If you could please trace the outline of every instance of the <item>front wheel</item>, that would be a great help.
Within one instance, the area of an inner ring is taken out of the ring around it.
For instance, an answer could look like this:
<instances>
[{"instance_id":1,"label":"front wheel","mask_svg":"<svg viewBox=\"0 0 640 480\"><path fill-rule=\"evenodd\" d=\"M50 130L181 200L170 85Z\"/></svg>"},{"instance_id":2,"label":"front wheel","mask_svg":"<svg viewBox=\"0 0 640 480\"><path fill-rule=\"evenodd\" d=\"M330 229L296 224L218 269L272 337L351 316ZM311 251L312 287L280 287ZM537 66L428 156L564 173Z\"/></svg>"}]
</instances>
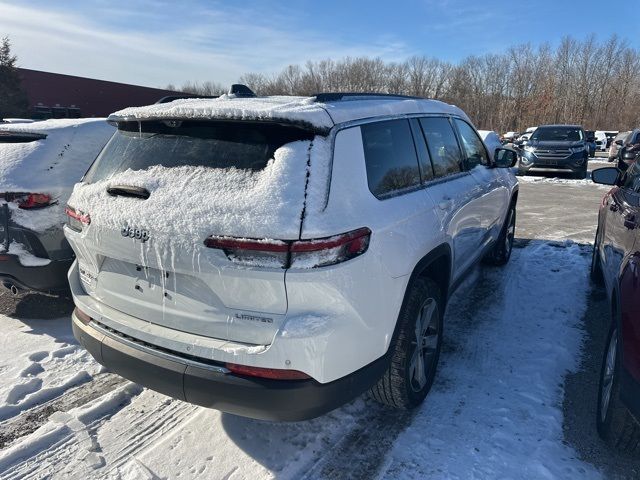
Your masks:
<instances>
[{"instance_id":1,"label":"front wheel","mask_svg":"<svg viewBox=\"0 0 640 480\"><path fill-rule=\"evenodd\" d=\"M633 454L640 452L640 427L620 399L620 376L621 364L619 356L618 333L615 323L610 330L603 358L600 376L597 413L597 431L600 436L610 448L626 453Z\"/></svg>"},{"instance_id":2,"label":"front wheel","mask_svg":"<svg viewBox=\"0 0 640 480\"><path fill-rule=\"evenodd\" d=\"M516 207L514 202L509 209L506 219L499 236L494 246L485 258L486 262L493 265L500 266L505 265L509 261L512 251L515 234L516 216Z\"/></svg>"},{"instance_id":3,"label":"front wheel","mask_svg":"<svg viewBox=\"0 0 640 480\"><path fill-rule=\"evenodd\" d=\"M399 316L398 330L390 347L390 363L386 371L370 391L372 397L380 403L399 409L408 409L416 407L423 401L433 384L442 343L443 319L443 302L440 288L431 278L420 278L414 282L409 291L407 300Z\"/></svg>"}]
</instances>

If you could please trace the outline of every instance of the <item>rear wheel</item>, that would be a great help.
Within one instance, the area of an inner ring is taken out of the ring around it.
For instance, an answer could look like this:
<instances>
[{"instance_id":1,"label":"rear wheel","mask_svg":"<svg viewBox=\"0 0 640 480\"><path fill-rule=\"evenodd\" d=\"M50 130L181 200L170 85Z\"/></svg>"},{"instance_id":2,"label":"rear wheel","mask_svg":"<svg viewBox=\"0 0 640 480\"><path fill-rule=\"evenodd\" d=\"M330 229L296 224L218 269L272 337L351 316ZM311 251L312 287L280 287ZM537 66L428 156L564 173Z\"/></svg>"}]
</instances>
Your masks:
<instances>
[{"instance_id":1,"label":"rear wheel","mask_svg":"<svg viewBox=\"0 0 640 480\"><path fill-rule=\"evenodd\" d=\"M513 202L507 214L506 219L500 234L495 244L492 249L485 258L486 262L493 265L500 266L505 265L509 260L512 252L515 233L516 217L516 206Z\"/></svg>"},{"instance_id":2,"label":"rear wheel","mask_svg":"<svg viewBox=\"0 0 640 480\"><path fill-rule=\"evenodd\" d=\"M397 335L390 347L391 360L387 370L370 392L372 397L380 403L399 409L409 409L417 406L423 401L433 384L442 343L443 319L443 302L440 288L431 278L420 278L413 283L408 293L408 298L399 316Z\"/></svg>"},{"instance_id":3,"label":"rear wheel","mask_svg":"<svg viewBox=\"0 0 640 480\"><path fill-rule=\"evenodd\" d=\"M597 429L600 436L609 447L622 452L633 454L640 452L640 427L628 410L622 403L620 399L620 386L619 381L621 365L619 355L617 328L615 322L610 331L603 358L600 377L597 414Z\"/></svg>"}]
</instances>

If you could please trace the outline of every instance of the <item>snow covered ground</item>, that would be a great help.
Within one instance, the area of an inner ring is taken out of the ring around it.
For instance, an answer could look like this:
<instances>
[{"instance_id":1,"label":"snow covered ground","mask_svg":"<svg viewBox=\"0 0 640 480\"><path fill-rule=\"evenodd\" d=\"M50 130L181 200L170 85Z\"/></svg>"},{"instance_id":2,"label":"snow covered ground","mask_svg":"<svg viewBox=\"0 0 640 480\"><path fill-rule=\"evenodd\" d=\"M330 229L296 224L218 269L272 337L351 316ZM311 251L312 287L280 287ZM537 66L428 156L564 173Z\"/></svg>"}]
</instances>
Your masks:
<instances>
[{"instance_id":1,"label":"snow covered ground","mask_svg":"<svg viewBox=\"0 0 640 480\"><path fill-rule=\"evenodd\" d=\"M113 383L93 400L43 418L37 431L7 442L0 454L0 478L150 478L336 478L348 476L366 478L599 478L597 470L577 459L574 451L562 443L562 385L564 373L576 368L582 337L578 324L586 307L588 249L573 243L532 242L516 250L507 269L479 268L453 297L446 319L446 345L436 383L425 404L414 414L395 414L363 398L316 420L290 424L272 424L223 414L176 401L124 381ZM24 321L2 316L0 320L5 331L0 350L0 419L18 426L19 412L51 399L55 389L69 390L68 397L77 397L100 378L110 377L76 345L71 335L68 318ZM575 293L568 302L567 291Z\"/></svg>"}]
</instances>

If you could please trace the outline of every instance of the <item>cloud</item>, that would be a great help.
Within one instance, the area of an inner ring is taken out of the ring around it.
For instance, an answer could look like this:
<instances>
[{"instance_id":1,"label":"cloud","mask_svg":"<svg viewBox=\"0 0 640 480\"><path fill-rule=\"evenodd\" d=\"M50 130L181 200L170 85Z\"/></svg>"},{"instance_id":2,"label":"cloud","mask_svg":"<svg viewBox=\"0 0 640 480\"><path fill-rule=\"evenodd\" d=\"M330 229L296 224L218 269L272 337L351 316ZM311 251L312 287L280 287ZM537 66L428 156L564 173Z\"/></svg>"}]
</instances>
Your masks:
<instances>
[{"instance_id":1,"label":"cloud","mask_svg":"<svg viewBox=\"0 0 640 480\"><path fill-rule=\"evenodd\" d=\"M9 35L22 67L159 87L171 83L179 85L188 80L212 80L228 85L246 72L274 72L289 64L324 58L365 55L395 60L414 54L399 38L382 34L372 39L362 39L357 42L304 27L301 23L306 19L293 17L290 9L256 7L256 11L234 10L211 2L204 5L176 3L162 6L161 2L135 2L135 11L119 6L117 2L77 3L50 3L10 4L0 1L0 33Z\"/></svg>"}]
</instances>

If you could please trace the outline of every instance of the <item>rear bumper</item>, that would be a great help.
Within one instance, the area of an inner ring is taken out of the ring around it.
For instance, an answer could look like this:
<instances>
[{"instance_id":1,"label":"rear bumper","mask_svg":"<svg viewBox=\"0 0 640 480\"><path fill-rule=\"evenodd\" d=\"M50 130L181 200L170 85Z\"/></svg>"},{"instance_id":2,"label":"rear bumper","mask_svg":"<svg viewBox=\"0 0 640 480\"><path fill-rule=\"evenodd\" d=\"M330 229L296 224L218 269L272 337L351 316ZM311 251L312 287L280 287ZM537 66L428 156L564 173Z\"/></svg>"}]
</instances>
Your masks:
<instances>
[{"instance_id":1,"label":"rear bumper","mask_svg":"<svg viewBox=\"0 0 640 480\"><path fill-rule=\"evenodd\" d=\"M60 291L68 288L67 273L73 263L73 259L52 261L47 265L43 266L31 267L23 266L20 262L17 256L3 254L0 261L0 283L11 283L22 289L47 292L52 291Z\"/></svg>"},{"instance_id":2,"label":"rear bumper","mask_svg":"<svg viewBox=\"0 0 640 480\"><path fill-rule=\"evenodd\" d=\"M383 373L387 366L387 356L383 357L352 374L329 383L321 384L314 380L276 380L247 377L229 373L223 365L182 356L176 353L158 349L118 335L103 328L92 320L88 325L80 321L75 312L72 317L74 335L96 360L115 373L144 386L172 397L205 407L217 409L232 414L270 421L299 421L317 417L353 399L371 387Z\"/></svg>"}]
</instances>

